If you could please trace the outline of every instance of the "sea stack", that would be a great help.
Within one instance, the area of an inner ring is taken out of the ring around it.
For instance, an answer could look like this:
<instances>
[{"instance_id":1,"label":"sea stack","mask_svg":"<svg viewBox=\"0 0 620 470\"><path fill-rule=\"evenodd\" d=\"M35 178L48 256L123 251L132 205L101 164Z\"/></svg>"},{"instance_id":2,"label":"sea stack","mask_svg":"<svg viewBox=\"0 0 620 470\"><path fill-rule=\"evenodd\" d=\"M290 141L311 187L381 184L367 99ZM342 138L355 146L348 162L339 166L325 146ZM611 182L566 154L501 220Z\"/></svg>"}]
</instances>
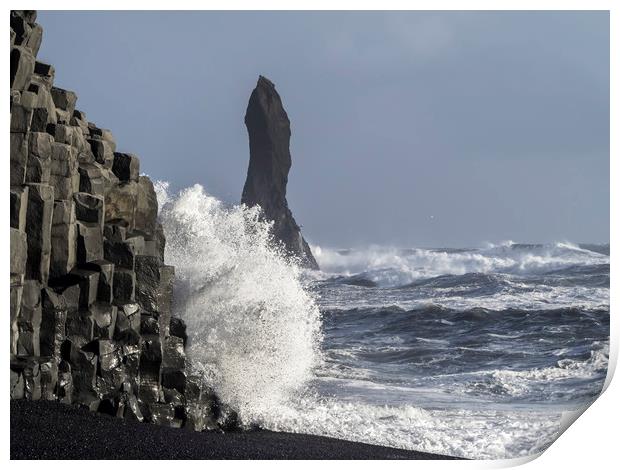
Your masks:
<instances>
[{"instance_id":1,"label":"sea stack","mask_svg":"<svg viewBox=\"0 0 620 470\"><path fill-rule=\"evenodd\" d=\"M289 208L286 198L286 190L291 162L289 146L291 133L289 119L273 83L263 76L259 76L257 84L251 95L246 112L245 121L249 136L250 158L247 176L242 195L241 202L249 206L260 205L265 218L274 222L273 231L274 237L282 242L289 254L297 257L304 268L320 269Z\"/></svg>"}]
</instances>

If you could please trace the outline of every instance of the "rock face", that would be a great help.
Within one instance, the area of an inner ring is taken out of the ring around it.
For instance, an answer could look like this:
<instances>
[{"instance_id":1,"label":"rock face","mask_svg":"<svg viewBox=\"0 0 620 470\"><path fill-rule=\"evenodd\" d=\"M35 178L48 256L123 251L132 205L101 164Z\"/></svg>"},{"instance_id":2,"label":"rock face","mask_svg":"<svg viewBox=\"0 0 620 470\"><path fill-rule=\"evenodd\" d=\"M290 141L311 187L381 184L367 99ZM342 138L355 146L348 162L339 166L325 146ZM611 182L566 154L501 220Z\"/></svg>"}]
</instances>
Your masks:
<instances>
[{"instance_id":1,"label":"rock face","mask_svg":"<svg viewBox=\"0 0 620 470\"><path fill-rule=\"evenodd\" d=\"M318 270L318 265L289 208L286 198L286 190L291 162L289 146L291 133L289 119L273 83L261 75L256 86L251 95L245 117L245 122L249 135L250 157L248 171L241 202L249 206L260 205L265 219L273 221L273 236L282 242L288 253L296 257L302 266Z\"/></svg>"},{"instance_id":2,"label":"rock face","mask_svg":"<svg viewBox=\"0 0 620 470\"><path fill-rule=\"evenodd\" d=\"M11 23L10 234L10 397L15 399L58 400L126 418L200 430L228 425L230 413L223 417L216 397L200 378L187 374L185 352L186 334L183 320L171 317L174 268L163 263L165 238L157 217L157 201L151 180L139 174L140 160L133 154L116 152L116 144L111 132L88 122L84 113L76 109L77 94L54 86L54 67L35 60L44 31L36 22L36 11L11 11Z\"/></svg>"}]
</instances>

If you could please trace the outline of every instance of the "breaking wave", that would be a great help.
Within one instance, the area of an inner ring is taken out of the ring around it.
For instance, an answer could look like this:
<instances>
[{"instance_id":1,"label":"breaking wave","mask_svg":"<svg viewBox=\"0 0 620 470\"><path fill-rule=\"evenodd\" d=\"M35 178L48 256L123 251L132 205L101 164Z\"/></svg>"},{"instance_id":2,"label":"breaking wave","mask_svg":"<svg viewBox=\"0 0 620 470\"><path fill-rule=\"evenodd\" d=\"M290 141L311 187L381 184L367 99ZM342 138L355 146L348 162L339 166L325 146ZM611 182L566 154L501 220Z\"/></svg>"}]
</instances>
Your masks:
<instances>
[{"instance_id":1,"label":"breaking wave","mask_svg":"<svg viewBox=\"0 0 620 470\"><path fill-rule=\"evenodd\" d=\"M319 311L312 297L302 286L299 269L287 259L272 239L269 224L260 220L258 209L244 206L227 206L209 194L198 184L170 197L167 184L159 182L156 187L161 209L160 216L167 238L165 254L168 262L176 267L175 312L187 322L189 335L188 356L196 369L204 374L223 400L237 410L242 422L253 422L255 417L275 412L302 389L320 359L320 328Z\"/></svg>"},{"instance_id":2,"label":"breaking wave","mask_svg":"<svg viewBox=\"0 0 620 470\"><path fill-rule=\"evenodd\" d=\"M474 249L403 249L374 246L358 250L337 250L316 246L311 247L316 259L324 272L331 275L350 276L355 275L382 287L401 286L423 279L445 275L464 275L468 273L496 273L522 275L542 274L578 265L596 265L609 263L609 255L566 242L541 245L518 244L510 241L500 244L489 244L486 248Z\"/></svg>"}]
</instances>

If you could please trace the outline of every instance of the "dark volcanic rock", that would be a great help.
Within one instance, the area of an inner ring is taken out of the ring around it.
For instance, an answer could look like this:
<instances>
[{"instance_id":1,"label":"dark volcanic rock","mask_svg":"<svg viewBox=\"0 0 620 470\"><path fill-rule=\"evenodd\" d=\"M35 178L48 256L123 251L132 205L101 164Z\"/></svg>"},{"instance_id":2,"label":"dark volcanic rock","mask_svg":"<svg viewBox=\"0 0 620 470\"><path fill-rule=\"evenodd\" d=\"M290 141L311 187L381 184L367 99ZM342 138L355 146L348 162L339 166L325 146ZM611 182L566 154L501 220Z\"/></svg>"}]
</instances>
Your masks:
<instances>
[{"instance_id":1,"label":"dark volcanic rock","mask_svg":"<svg viewBox=\"0 0 620 470\"><path fill-rule=\"evenodd\" d=\"M171 323L174 268L164 263L165 234L158 220L157 196L150 178L139 175L140 160L132 154L116 152L116 142L111 132L88 121L84 112L75 109L77 94L54 86L55 68L35 59L42 39L42 28L36 24L36 11L11 11L10 142L10 395L12 399L55 400L124 418L200 430L219 426L208 406L184 399L187 382L185 347L188 338L184 322L178 319Z\"/></svg>"},{"instance_id":2,"label":"dark volcanic rock","mask_svg":"<svg viewBox=\"0 0 620 470\"><path fill-rule=\"evenodd\" d=\"M100 196L96 196L82 192L74 193L76 219L80 221L99 224L102 231L103 225L103 218L104 214L103 210L104 204L104 199Z\"/></svg>"},{"instance_id":3,"label":"dark volcanic rock","mask_svg":"<svg viewBox=\"0 0 620 470\"><path fill-rule=\"evenodd\" d=\"M291 133L289 119L273 83L264 77L260 76L256 87L251 94L245 117L245 123L248 129L250 150L250 159L247 177L243 191L241 202L249 206L259 205L262 209L265 218L274 222L273 233L276 239L281 241L289 254L297 257L302 265L314 269L318 269L318 265L289 208L286 198L286 189L291 162L289 146Z\"/></svg>"},{"instance_id":4,"label":"dark volcanic rock","mask_svg":"<svg viewBox=\"0 0 620 470\"><path fill-rule=\"evenodd\" d=\"M28 186L22 186L20 187L11 187L10 192L10 226L21 231L25 230L26 214L28 195Z\"/></svg>"},{"instance_id":5,"label":"dark volcanic rock","mask_svg":"<svg viewBox=\"0 0 620 470\"><path fill-rule=\"evenodd\" d=\"M115 265L109 261L103 260L98 260L85 264L86 269L93 270L99 272L99 283L97 289L97 300L107 303L111 303L112 299L112 294L113 278Z\"/></svg>"},{"instance_id":6,"label":"dark volcanic rock","mask_svg":"<svg viewBox=\"0 0 620 470\"><path fill-rule=\"evenodd\" d=\"M27 213L25 218L27 218L25 230L27 235L28 249L28 254L26 274L28 278L40 280L47 283L49 272L51 249L51 235L52 219L54 204L54 188L48 185L36 184L29 185Z\"/></svg>"},{"instance_id":7,"label":"dark volcanic rock","mask_svg":"<svg viewBox=\"0 0 620 470\"><path fill-rule=\"evenodd\" d=\"M71 200L58 200L54 202L54 207L51 234L51 247L50 276L55 277L66 275L75 266L76 262L77 230L75 215L75 203Z\"/></svg>"},{"instance_id":8,"label":"dark volcanic rock","mask_svg":"<svg viewBox=\"0 0 620 470\"><path fill-rule=\"evenodd\" d=\"M28 280L24 282L21 307L17 321L19 332L19 336L17 344L17 351L18 355L31 356L40 356L40 330L42 319L41 292L41 285L38 281Z\"/></svg>"},{"instance_id":9,"label":"dark volcanic rock","mask_svg":"<svg viewBox=\"0 0 620 470\"><path fill-rule=\"evenodd\" d=\"M14 228L10 228L10 273L13 274L23 275L26 269L27 253L27 240L26 233L18 230Z\"/></svg>"},{"instance_id":10,"label":"dark volcanic rock","mask_svg":"<svg viewBox=\"0 0 620 470\"><path fill-rule=\"evenodd\" d=\"M77 97L74 92L55 87L51 87L51 92L52 98L56 107L56 111L60 122L69 122L74 110L77 99Z\"/></svg>"},{"instance_id":11,"label":"dark volcanic rock","mask_svg":"<svg viewBox=\"0 0 620 470\"><path fill-rule=\"evenodd\" d=\"M105 141L97 139L89 139L88 141L91 147L92 152L96 161L108 169L112 168L114 157L112 149L109 143Z\"/></svg>"},{"instance_id":12,"label":"dark volcanic rock","mask_svg":"<svg viewBox=\"0 0 620 470\"><path fill-rule=\"evenodd\" d=\"M29 132L31 124L32 116L32 109L26 107L20 104L14 104L11 109L10 132L13 133L24 133Z\"/></svg>"},{"instance_id":13,"label":"dark volcanic rock","mask_svg":"<svg viewBox=\"0 0 620 470\"><path fill-rule=\"evenodd\" d=\"M135 290L136 276L135 272L129 269L125 268L116 267L114 272L113 281L113 302L117 304L130 303L135 301Z\"/></svg>"},{"instance_id":14,"label":"dark volcanic rock","mask_svg":"<svg viewBox=\"0 0 620 470\"><path fill-rule=\"evenodd\" d=\"M150 235L155 234L157 222L158 203L153 184L149 178L145 176L140 176L138 180L137 197L137 203L135 213L135 228L144 232Z\"/></svg>"},{"instance_id":15,"label":"dark volcanic rock","mask_svg":"<svg viewBox=\"0 0 620 470\"><path fill-rule=\"evenodd\" d=\"M119 180L124 182L131 181L138 181L139 173L139 159L135 156L131 154L116 152L114 155L112 170Z\"/></svg>"},{"instance_id":16,"label":"dark volcanic rock","mask_svg":"<svg viewBox=\"0 0 620 470\"><path fill-rule=\"evenodd\" d=\"M46 288L42 290L42 318L40 338L40 351L43 356L47 356L60 357L60 350L62 343L66 338L66 329L67 307L64 297L57 294L50 288Z\"/></svg>"},{"instance_id":17,"label":"dark volcanic rock","mask_svg":"<svg viewBox=\"0 0 620 470\"><path fill-rule=\"evenodd\" d=\"M23 90L27 85L31 75L34 71L35 59L30 50L19 46L11 47L10 60L10 81L12 89Z\"/></svg>"},{"instance_id":18,"label":"dark volcanic rock","mask_svg":"<svg viewBox=\"0 0 620 470\"><path fill-rule=\"evenodd\" d=\"M176 317L172 317L170 321L170 335L175 336L182 339L184 346L187 342L187 337L186 326L185 322L181 319Z\"/></svg>"},{"instance_id":19,"label":"dark volcanic rock","mask_svg":"<svg viewBox=\"0 0 620 470\"><path fill-rule=\"evenodd\" d=\"M51 172L52 137L49 134L41 132L31 132L29 140L29 149L26 174L25 177L27 183L40 183L45 184L49 183Z\"/></svg>"},{"instance_id":20,"label":"dark volcanic rock","mask_svg":"<svg viewBox=\"0 0 620 470\"><path fill-rule=\"evenodd\" d=\"M135 214L137 205L138 189L138 184L132 181L116 185L107 192L105 199L105 222L118 222L122 221L129 230L133 230L135 226Z\"/></svg>"},{"instance_id":21,"label":"dark volcanic rock","mask_svg":"<svg viewBox=\"0 0 620 470\"><path fill-rule=\"evenodd\" d=\"M140 335L141 319L140 307L135 303L126 303L118 305L117 317L115 325L114 338L118 340L122 340L129 344L135 344Z\"/></svg>"},{"instance_id":22,"label":"dark volcanic rock","mask_svg":"<svg viewBox=\"0 0 620 470\"><path fill-rule=\"evenodd\" d=\"M170 266L161 265L158 258L150 256L137 256L135 265L136 279L136 287L135 294L136 300L142 308L157 315L161 334L166 335L169 333L173 290L174 274L174 268Z\"/></svg>"},{"instance_id":23,"label":"dark volcanic rock","mask_svg":"<svg viewBox=\"0 0 620 470\"><path fill-rule=\"evenodd\" d=\"M86 263L103 258L103 241L101 229L99 224L79 221L77 223L77 259L79 263Z\"/></svg>"},{"instance_id":24,"label":"dark volcanic rock","mask_svg":"<svg viewBox=\"0 0 620 470\"><path fill-rule=\"evenodd\" d=\"M10 133L10 164L11 166L10 181L11 186L23 184L25 181L28 156L28 134L22 133Z\"/></svg>"}]
</instances>

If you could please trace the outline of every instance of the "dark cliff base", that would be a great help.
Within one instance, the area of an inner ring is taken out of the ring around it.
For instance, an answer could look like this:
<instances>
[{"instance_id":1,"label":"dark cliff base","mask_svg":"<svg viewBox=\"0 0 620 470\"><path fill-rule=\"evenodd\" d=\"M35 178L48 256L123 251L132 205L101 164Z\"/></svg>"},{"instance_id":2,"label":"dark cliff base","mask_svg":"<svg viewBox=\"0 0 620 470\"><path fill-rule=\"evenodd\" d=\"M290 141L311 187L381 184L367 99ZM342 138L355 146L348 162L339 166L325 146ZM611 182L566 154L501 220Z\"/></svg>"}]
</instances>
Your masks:
<instances>
[{"instance_id":1,"label":"dark cliff base","mask_svg":"<svg viewBox=\"0 0 620 470\"><path fill-rule=\"evenodd\" d=\"M128 421L53 402L39 401L11 400L10 433L11 459L427 459L446 459L450 458L432 454L381 447L309 435L257 431L236 433L196 432Z\"/></svg>"}]
</instances>

